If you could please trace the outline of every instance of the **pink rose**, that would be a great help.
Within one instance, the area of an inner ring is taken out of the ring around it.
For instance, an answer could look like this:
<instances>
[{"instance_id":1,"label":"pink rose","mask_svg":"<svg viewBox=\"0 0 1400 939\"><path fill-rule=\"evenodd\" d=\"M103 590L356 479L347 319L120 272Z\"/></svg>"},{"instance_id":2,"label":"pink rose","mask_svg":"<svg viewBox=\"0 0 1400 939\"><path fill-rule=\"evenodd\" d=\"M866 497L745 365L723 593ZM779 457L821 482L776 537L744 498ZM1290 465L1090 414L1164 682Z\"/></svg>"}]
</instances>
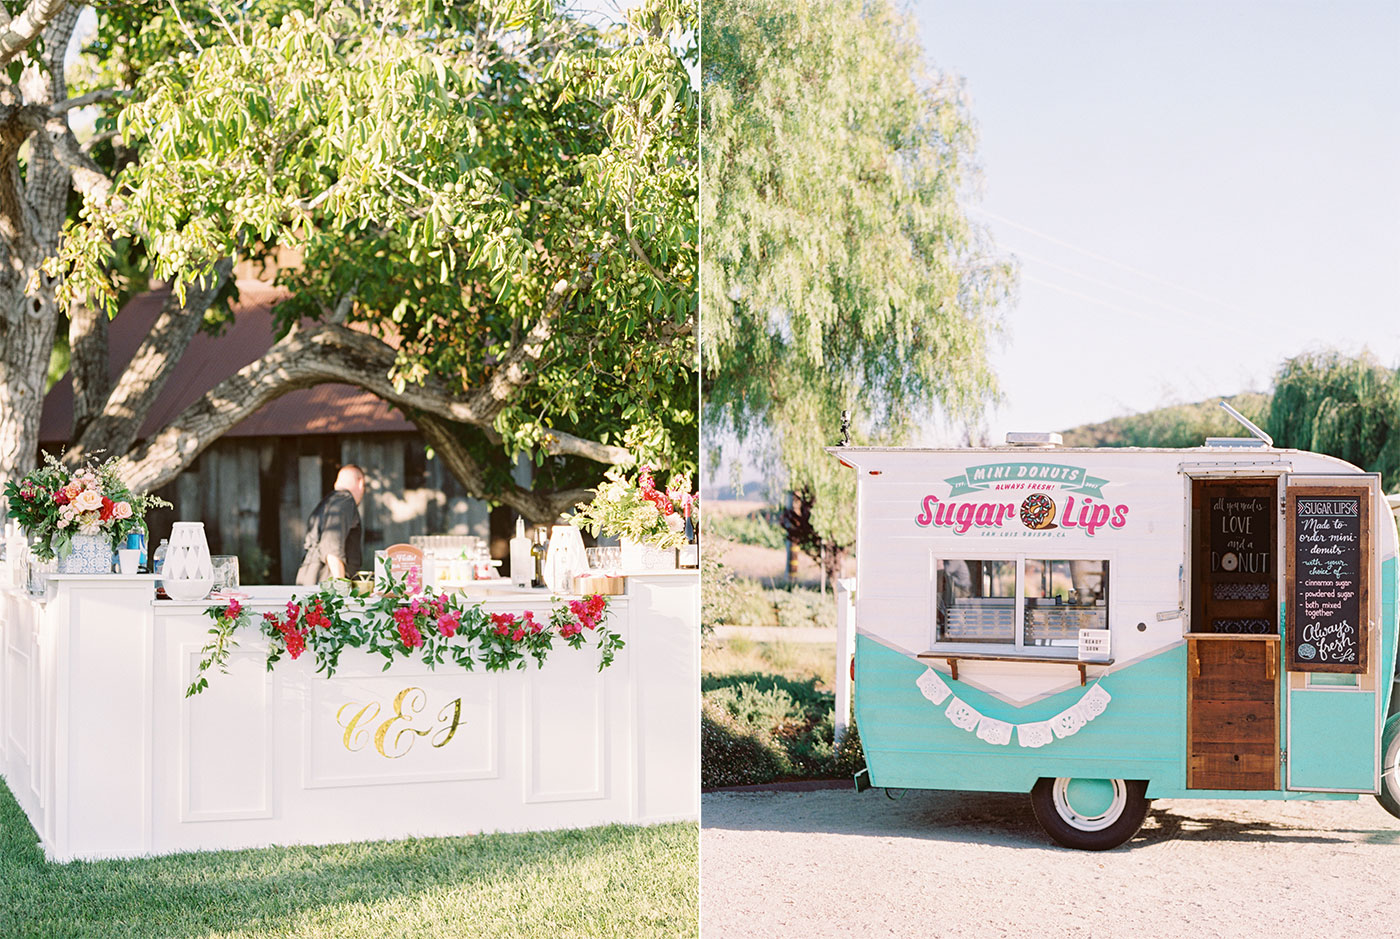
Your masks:
<instances>
[{"instance_id":1,"label":"pink rose","mask_svg":"<svg viewBox=\"0 0 1400 939\"><path fill-rule=\"evenodd\" d=\"M120 501L115 504L113 512L113 516L120 521L132 517L133 511L129 503L125 501Z\"/></svg>"},{"instance_id":2,"label":"pink rose","mask_svg":"<svg viewBox=\"0 0 1400 939\"><path fill-rule=\"evenodd\" d=\"M102 505L102 496L97 492L90 489L85 489L74 497L72 504L79 511L92 511L99 510Z\"/></svg>"}]
</instances>

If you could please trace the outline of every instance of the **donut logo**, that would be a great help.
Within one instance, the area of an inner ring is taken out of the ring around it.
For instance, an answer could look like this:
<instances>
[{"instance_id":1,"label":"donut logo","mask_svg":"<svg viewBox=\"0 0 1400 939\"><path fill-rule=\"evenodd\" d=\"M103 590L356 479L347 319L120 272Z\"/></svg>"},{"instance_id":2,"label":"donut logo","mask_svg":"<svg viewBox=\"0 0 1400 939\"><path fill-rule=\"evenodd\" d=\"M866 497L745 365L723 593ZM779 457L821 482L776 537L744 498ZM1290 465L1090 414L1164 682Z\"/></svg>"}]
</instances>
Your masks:
<instances>
[{"instance_id":1,"label":"donut logo","mask_svg":"<svg viewBox=\"0 0 1400 939\"><path fill-rule=\"evenodd\" d=\"M1220 564L1222 569L1227 572L1233 572L1239 567L1239 557L1233 552L1227 552L1221 558Z\"/></svg>"},{"instance_id":2,"label":"donut logo","mask_svg":"<svg viewBox=\"0 0 1400 939\"><path fill-rule=\"evenodd\" d=\"M1317 652L1316 647L1309 643L1301 643L1297 648L1298 657L1304 660L1311 660L1316 656Z\"/></svg>"},{"instance_id":3,"label":"donut logo","mask_svg":"<svg viewBox=\"0 0 1400 939\"><path fill-rule=\"evenodd\" d=\"M1019 516L1022 523L1028 528L1034 530L1046 530L1055 528L1054 521L1056 513L1056 506L1054 501L1048 496L1042 493L1035 493L1026 497L1020 505Z\"/></svg>"}]
</instances>

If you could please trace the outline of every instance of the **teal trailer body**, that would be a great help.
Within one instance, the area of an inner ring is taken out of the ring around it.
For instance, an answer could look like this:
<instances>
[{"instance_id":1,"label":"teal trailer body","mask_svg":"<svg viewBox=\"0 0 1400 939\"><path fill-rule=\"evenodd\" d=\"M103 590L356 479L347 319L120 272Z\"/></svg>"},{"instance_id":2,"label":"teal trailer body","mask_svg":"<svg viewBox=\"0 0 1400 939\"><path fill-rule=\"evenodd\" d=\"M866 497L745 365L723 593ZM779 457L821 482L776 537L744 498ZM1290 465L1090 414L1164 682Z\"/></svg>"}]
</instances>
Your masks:
<instances>
[{"instance_id":1,"label":"teal trailer body","mask_svg":"<svg viewBox=\"0 0 1400 939\"><path fill-rule=\"evenodd\" d=\"M1211 446L1182 450L1040 449L925 450L841 447L830 451L859 476L853 706L871 784L878 787L1027 792L1048 781L1093 780L1141 781L1147 798L1351 799L1383 791L1383 724L1396 712L1397 594L1400 589L1395 522L1374 475L1327 456L1268 447Z\"/></svg>"}]
</instances>

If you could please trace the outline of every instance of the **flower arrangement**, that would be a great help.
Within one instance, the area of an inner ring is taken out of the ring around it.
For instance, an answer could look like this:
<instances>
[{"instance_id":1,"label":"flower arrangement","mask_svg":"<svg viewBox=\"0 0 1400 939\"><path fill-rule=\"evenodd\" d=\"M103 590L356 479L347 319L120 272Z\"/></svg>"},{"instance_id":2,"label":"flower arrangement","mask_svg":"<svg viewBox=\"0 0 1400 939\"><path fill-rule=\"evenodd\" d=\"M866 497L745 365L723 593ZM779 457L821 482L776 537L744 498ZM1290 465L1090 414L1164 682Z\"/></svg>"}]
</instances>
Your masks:
<instances>
[{"instance_id":1,"label":"flower arrangement","mask_svg":"<svg viewBox=\"0 0 1400 939\"><path fill-rule=\"evenodd\" d=\"M262 613L257 625L268 642L267 667L269 671L284 654L294 660L309 650L315 658L317 671L333 676L344 648L359 648L384 657L386 669L398 658L419 658L432 669L449 659L469 672L479 664L488 671L525 667L527 655L542 667L557 638L578 650L590 636L601 654L599 670L611 664L625 640L606 626L607 598L596 595L555 606L545 621L536 620L533 612L485 614L480 603L468 606L455 594L409 594L406 584L389 580L382 596L350 598L327 588L289 602L283 611ZM216 667L226 673L228 655L237 643L233 633L252 624L252 614L236 599L204 611L214 623L194 680L185 693L189 697L207 688L206 671Z\"/></svg>"},{"instance_id":2,"label":"flower arrangement","mask_svg":"<svg viewBox=\"0 0 1400 939\"><path fill-rule=\"evenodd\" d=\"M652 468L644 466L639 469L636 483L629 482L619 470L610 470L591 502L578 504L570 522L596 535L606 533L663 549L676 548L688 542L687 521L693 523L699 502L698 495L691 491L689 477L683 474L673 475L664 490L656 488Z\"/></svg>"},{"instance_id":3,"label":"flower arrangement","mask_svg":"<svg viewBox=\"0 0 1400 939\"><path fill-rule=\"evenodd\" d=\"M26 535L35 540L34 553L42 562L65 558L72 551L72 540L75 535L103 536L116 548L131 531L145 531L145 514L151 508L171 504L153 495L134 496L117 475L114 458L96 465L89 463L74 472L49 453L44 453L42 466L18 480L8 482L5 487L10 517L16 519Z\"/></svg>"}]
</instances>

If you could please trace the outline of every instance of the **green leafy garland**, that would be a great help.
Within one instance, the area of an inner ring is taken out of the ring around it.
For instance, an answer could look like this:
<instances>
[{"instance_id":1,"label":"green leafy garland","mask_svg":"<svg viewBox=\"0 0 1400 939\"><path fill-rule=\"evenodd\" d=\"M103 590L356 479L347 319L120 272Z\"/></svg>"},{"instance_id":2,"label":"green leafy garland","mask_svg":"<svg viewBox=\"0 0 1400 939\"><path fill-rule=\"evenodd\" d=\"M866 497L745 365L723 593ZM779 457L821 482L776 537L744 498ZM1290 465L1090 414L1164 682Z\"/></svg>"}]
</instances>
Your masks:
<instances>
[{"instance_id":1,"label":"green leafy garland","mask_svg":"<svg viewBox=\"0 0 1400 939\"><path fill-rule=\"evenodd\" d=\"M601 653L600 670L610 665L625 643L621 636L604 625L608 610L608 598L597 594L553 606L546 621L535 620L533 612L486 614L480 603L468 605L456 594L434 594L430 589L414 597L392 581L382 595L350 598L327 588L288 602L284 613L265 612L259 620L260 631L268 642L267 667L270 671L284 653L294 660L309 648L315 656L316 671L332 677L347 646L383 656L385 671L398 659L419 658L432 669L449 659L470 672L479 664L488 672L525 667L527 655L542 666L558 638L577 650L584 646L589 635ZM215 624L209 631L211 638L202 650L196 677L185 693L187 698L208 687L206 673L213 667L226 674L229 654L237 644L233 633L248 626L253 616L237 599L204 610Z\"/></svg>"}]
</instances>

